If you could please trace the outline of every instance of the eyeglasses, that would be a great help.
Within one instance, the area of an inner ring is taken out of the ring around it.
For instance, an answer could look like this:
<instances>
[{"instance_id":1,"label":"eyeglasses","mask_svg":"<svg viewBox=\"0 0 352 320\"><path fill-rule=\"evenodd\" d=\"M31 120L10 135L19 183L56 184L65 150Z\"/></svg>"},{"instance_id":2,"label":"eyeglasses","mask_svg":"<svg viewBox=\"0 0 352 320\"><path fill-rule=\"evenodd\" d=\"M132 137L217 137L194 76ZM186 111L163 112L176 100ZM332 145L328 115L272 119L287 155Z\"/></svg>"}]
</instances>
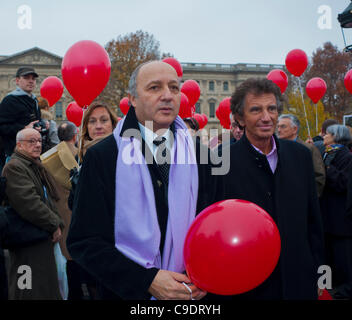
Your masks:
<instances>
[{"instance_id":1,"label":"eyeglasses","mask_svg":"<svg viewBox=\"0 0 352 320\"><path fill-rule=\"evenodd\" d=\"M30 145L34 145L39 142L41 145L42 143L42 139L30 139L26 140L24 139L19 141L25 141L29 143Z\"/></svg>"}]
</instances>

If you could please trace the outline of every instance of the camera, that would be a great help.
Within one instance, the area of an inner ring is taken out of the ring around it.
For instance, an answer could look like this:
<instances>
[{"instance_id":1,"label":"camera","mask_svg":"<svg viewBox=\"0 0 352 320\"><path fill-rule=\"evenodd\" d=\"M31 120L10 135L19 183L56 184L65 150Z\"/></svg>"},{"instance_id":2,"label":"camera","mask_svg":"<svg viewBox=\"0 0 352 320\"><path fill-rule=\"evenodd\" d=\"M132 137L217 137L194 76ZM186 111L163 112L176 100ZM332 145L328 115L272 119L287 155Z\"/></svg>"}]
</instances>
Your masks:
<instances>
[{"instance_id":1,"label":"camera","mask_svg":"<svg viewBox=\"0 0 352 320\"><path fill-rule=\"evenodd\" d=\"M41 132L39 132L43 135L47 134L48 133L48 129L46 127L46 121L42 119L41 120L33 125L33 128L41 128Z\"/></svg>"}]
</instances>

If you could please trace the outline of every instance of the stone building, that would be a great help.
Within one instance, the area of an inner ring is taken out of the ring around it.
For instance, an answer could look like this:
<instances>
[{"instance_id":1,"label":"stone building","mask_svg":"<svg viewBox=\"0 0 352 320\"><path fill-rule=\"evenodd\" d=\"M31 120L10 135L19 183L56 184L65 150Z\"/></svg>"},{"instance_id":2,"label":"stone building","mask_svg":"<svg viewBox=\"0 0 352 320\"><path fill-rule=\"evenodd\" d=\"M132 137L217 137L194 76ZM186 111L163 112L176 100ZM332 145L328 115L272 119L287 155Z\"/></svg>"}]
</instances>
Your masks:
<instances>
[{"instance_id":1,"label":"stone building","mask_svg":"<svg viewBox=\"0 0 352 320\"><path fill-rule=\"evenodd\" d=\"M250 64L241 63L237 64L186 63L182 63L183 71L184 72L183 81L190 79L196 80L199 84L201 89L201 95L196 107L196 113L205 113L208 117L208 124L206 129L221 128L220 124L215 115L215 111L221 101L225 98L230 96L238 85L249 77L264 77L273 69L283 69L284 65ZM40 84L47 76L58 76L62 81L61 72L61 67L62 57L56 55L39 48L35 47L9 56L0 56L0 99L2 100L4 96L15 88L15 74L17 69L21 66L30 66L34 67L39 76L37 83L37 87L34 93L38 96L40 95ZM62 98L50 110L57 121L66 119L65 110L67 106L73 99L65 88Z\"/></svg>"}]
</instances>

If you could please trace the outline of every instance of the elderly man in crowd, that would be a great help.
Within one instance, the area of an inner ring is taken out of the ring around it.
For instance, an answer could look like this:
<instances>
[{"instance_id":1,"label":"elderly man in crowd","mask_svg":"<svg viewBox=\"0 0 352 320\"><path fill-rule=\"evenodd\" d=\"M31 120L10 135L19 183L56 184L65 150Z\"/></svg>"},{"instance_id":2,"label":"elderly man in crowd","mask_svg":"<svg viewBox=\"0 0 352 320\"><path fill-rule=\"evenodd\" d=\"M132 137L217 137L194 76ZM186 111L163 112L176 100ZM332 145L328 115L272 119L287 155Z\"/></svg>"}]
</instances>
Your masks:
<instances>
[{"instance_id":1,"label":"elderly man in crowd","mask_svg":"<svg viewBox=\"0 0 352 320\"><path fill-rule=\"evenodd\" d=\"M74 259L99 280L102 287L101 298L134 299L201 299L206 293L191 283L185 272L183 257L183 246L186 233L196 214L213 202L217 183L212 178L210 165L206 164L197 165L198 156L194 150L194 144L185 124L178 115L181 94L179 80L173 67L161 61L152 61L141 65L133 72L129 85L129 99L132 105L126 117L119 122L113 134L89 149L85 156L76 193L70 230L67 242L69 251ZM181 155L187 155L187 160Z\"/></svg>"},{"instance_id":2,"label":"elderly man in crowd","mask_svg":"<svg viewBox=\"0 0 352 320\"><path fill-rule=\"evenodd\" d=\"M308 149L300 144L286 140L280 140L274 135L279 113L282 108L281 102L282 98L280 90L272 81L265 79L248 79L239 86L231 98L231 110L239 124L246 129L241 139L230 147L230 172L223 177L224 189L223 199L242 199L255 203L268 212L278 226L281 238L281 253L279 261L275 269L266 281L254 289L246 293L236 296L237 299L317 299L318 293L318 267L324 263L323 231L314 179L312 158Z\"/></svg>"},{"instance_id":3,"label":"elderly man in crowd","mask_svg":"<svg viewBox=\"0 0 352 320\"><path fill-rule=\"evenodd\" d=\"M316 146L312 144L305 142L298 137L300 127L300 123L299 119L295 116L291 114L284 114L279 117L278 121L277 130L279 139L285 139L295 141L307 147L311 152L313 163L317 191L319 198L322 194L324 189L325 181L325 167L320 153Z\"/></svg>"},{"instance_id":4,"label":"elderly man in crowd","mask_svg":"<svg viewBox=\"0 0 352 320\"><path fill-rule=\"evenodd\" d=\"M52 236L45 240L26 246L10 250L9 293L9 299L19 300L48 299L61 299L59 288L58 277L54 253L54 244L60 240L63 226L62 221L57 212L55 207L54 202L58 200L55 183L52 177L41 164L40 159L42 139L40 133L34 129L23 129L17 133L16 140L16 149L11 159L5 166L3 170L3 176L7 179L6 194L10 206L25 220L42 229L47 231ZM31 271L31 289L21 289L18 285L18 280L21 275L19 267L28 266Z\"/></svg>"}]
</instances>

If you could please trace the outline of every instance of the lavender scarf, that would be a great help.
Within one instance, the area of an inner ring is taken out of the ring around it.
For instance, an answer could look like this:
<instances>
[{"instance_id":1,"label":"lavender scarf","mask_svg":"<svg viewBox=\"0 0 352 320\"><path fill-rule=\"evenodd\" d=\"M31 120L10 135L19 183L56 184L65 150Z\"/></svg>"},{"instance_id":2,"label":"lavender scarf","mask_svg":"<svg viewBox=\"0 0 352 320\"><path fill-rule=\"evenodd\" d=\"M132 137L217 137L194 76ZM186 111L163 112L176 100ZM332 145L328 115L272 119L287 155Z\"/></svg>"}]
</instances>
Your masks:
<instances>
[{"instance_id":1,"label":"lavender scarf","mask_svg":"<svg viewBox=\"0 0 352 320\"><path fill-rule=\"evenodd\" d=\"M161 236L158 221L153 187L149 171L141 150L141 143L139 139L132 137L121 137L120 135L125 118L120 121L113 133L119 150L116 169L115 220L115 247L127 257L145 268L157 268L177 272L185 271L183 256L184 241L188 230L195 216L198 191L198 172L193 142L184 123L178 116L175 121L176 137L171 151L171 162L169 174L168 201L169 211L165 241L162 258L159 249ZM126 161L126 154L131 155L134 161ZM189 155L186 163L182 160L185 153Z\"/></svg>"}]
</instances>

